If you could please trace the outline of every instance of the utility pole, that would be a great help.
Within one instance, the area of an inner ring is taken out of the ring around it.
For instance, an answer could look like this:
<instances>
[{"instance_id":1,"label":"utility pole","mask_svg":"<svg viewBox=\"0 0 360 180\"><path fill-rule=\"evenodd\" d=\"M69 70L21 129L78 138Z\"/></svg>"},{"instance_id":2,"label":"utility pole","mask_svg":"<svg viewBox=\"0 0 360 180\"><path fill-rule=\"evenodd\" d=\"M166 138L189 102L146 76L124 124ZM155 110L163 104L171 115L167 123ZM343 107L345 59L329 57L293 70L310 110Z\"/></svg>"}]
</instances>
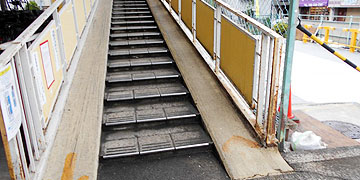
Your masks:
<instances>
[{"instance_id":1,"label":"utility pole","mask_svg":"<svg viewBox=\"0 0 360 180\"><path fill-rule=\"evenodd\" d=\"M288 121L288 117L287 116L288 112L289 100L289 95L291 80L291 76L293 56L294 49L295 43L296 30L299 4L298 0L289 0L290 5L289 10L289 14L287 34L286 45L285 61L283 75L282 89L280 109L280 122L278 126L277 133L277 138L279 141L279 150L282 151L284 150L285 137L286 133L286 128L285 128Z\"/></svg>"}]
</instances>

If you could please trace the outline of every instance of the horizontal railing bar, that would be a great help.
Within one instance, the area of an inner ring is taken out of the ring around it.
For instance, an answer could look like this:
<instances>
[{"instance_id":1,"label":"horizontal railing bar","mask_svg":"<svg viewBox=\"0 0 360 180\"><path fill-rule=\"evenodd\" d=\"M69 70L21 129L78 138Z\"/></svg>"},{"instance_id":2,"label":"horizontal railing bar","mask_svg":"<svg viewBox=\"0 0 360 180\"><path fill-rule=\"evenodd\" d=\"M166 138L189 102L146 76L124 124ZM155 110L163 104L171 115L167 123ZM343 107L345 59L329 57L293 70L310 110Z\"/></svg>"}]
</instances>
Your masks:
<instances>
[{"instance_id":1,"label":"horizontal railing bar","mask_svg":"<svg viewBox=\"0 0 360 180\"><path fill-rule=\"evenodd\" d=\"M58 0L55 2L48 8L32 23L13 41L9 42L11 43L0 56L0 66L2 66L8 63L11 59L20 49L33 35L47 19L51 16L53 12L57 10L57 8L61 5L64 0Z\"/></svg>"},{"instance_id":2,"label":"horizontal railing bar","mask_svg":"<svg viewBox=\"0 0 360 180\"><path fill-rule=\"evenodd\" d=\"M335 17L333 18L339 17L343 17L348 18L346 17L351 18L351 17L354 18L360 18L360 16L346 16L332 15L334 16L326 15L318 15L304 14L299 14L299 16L303 16L314 17Z\"/></svg>"},{"instance_id":3,"label":"horizontal railing bar","mask_svg":"<svg viewBox=\"0 0 360 180\"><path fill-rule=\"evenodd\" d=\"M234 9L228 4L224 2L221 0L215 0L216 4L217 3L226 9L243 19L251 24L255 26L261 31L269 36L273 37L274 38L280 38L281 36L274 31L268 27L257 21L244 13L240 11L238 11Z\"/></svg>"}]
</instances>

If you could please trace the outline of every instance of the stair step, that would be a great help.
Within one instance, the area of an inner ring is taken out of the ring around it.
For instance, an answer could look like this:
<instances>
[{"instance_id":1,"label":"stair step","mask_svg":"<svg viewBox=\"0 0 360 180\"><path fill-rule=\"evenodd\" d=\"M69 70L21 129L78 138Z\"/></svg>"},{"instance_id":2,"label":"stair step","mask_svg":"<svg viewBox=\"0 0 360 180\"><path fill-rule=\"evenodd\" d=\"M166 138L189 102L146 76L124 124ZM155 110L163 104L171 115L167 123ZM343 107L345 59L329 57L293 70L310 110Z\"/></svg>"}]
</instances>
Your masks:
<instances>
[{"instance_id":1,"label":"stair step","mask_svg":"<svg viewBox=\"0 0 360 180\"><path fill-rule=\"evenodd\" d=\"M152 47L148 48L135 48L121 49L109 50L109 55L112 56L118 56L135 55L154 54L159 53L167 53L168 51L168 49L164 47Z\"/></svg>"},{"instance_id":2,"label":"stair step","mask_svg":"<svg viewBox=\"0 0 360 180\"><path fill-rule=\"evenodd\" d=\"M135 4L139 3L142 4L146 3L146 1L140 0L136 1L113 1L114 6L115 5L120 4Z\"/></svg>"},{"instance_id":3,"label":"stair step","mask_svg":"<svg viewBox=\"0 0 360 180\"><path fill-rule=\"evenodd\" d=\"M129 124L149 122L171 120L178 120L180 119L196 117L199 113L189 102L176 100L172 102L166 102L162 101L154 102L149 100L138 104L134 105L130 102L126 103L121 103L120 105L116 105L110 106L105 109L104 116L103 118L105 126L112 126L124 124ZM125 106L127 105L131 105L131 107Z\"/></svg>"},{"instance_id":4,"label":"stair step","mask_svg":"<svg viewBox=\"0 0 360 180\"><path fill-rule=\"evenodd\" d=\"M150 14L150 11L120 11L118 12L112 12L113 15L122 15L137 14Z\"/></svg>"},{"instance_id":5,"label":"stair step","mask_svg":"<svg viewBox=\"0 0 360 180\"><path fill-rule=\"evenodd\" d=\"M111 27L111 30L115 31L119 31L132 30L148 30L157 29L157 26L129 26L127 27ZM156 34L159 35L159 34L160 33Z\"/></svg>"},{"instance_id":6,"label":"stair step","mask_svg":"<svg viewBox=\"0 0 360 180\"><path fill-rule=\"evenodd\" d=\"M110 133L106 135L105 139L105 143L102 144L102 150L101 154L104 159L111 158L129 156L139 155L160 152L177 150L196 147L207 146L212 144L210 137L203 130L200 125L196 124L192 124L190 125L182 125L175 127L168 127L155 129L131 130L127 130Z\"/></svg>"},{"instance_id":7,"label":"stair step","mask_svg":"<svg viewBox=\"0 0 360 180\"><path fill-rule=\"evenodd\" d=\"M108 101L119 101L124 100L141 99L159 97L175 96L186 95L188 92L186 88L184 86L179 83L153 83L151 84L139 85L115 87L108 88L106 89L105 98Z\"/></svg>"},{"instance_id":8,"label":"stair step","mask_svg":"<svg viewBox=\"0 0 360 180\"><path fill-rule=\"evenodd\" d=\"M126 4L122 3L123 4L114 4L113 7L138 7L147 6L147 4L145 3L136 3L132 4L130 3Z\"/></svg>"},{"instance_id":9,"label":"stair step","mask_svg":"<svg viewBox=\"0 0 360 180\"><path fill-rule=\"evenodd\" d=\"M147 7L133 7L135 8L129 7L115 7L113 8L113 12L116 11L116 12L121 11L140 11L149 10L149 8Z\"/></svg>"},{"instance_id":10,"label":"stair step","mask_svg":"<svg viewBox=\"0 0 360 180\"><path fill-rule=\"evenodd\" d=\"M112 17L113 20L119 20L134 19L141 19L148 18L152 18L152 16L122 16L120 17Z\"/></svg>"},{"instance_id":11,"label":"stair step","mask_svg":"<svg viewBox=\"0 0 360 180\"><path fill-rule=\"evenodd\" d=\"M160 39L142 39L138 40L126 40L110 41L109 44L111 46L129 46L142 45L146 45L163 44L164 42L164 40Z\"/></svg>"},{"instance_id":12,"label":"stair step","mask_svg":"<svg viewBox=\"0 0 360 180\"><path fill-rule=\"evenodd\" d=\"M149 21L120 21L110 23L113 25L125 25L140 24L154 24L155 22L151 20L147 20Z\"/></svg>"},{"instance_id":13,"label":"stair step","mask_svg":"<svg viewBox=\"0 0 360 180\"><path fill-rule=\"evenodd\" d=\"M116 33L110 34L110 37L113 38L121 38L134 37L138 37L153 36L158 36L162 35L158 32L134 32L130 33Z\"/></svg>"},{"instance_id":14,"label":"stair step","mask_svg":"<svg viewBox=\"0 0 360 180\"><path fill-rule=\"evenodd\" d=\"M110 72L107 74L106 81L110 83L125 82L137 81L142 80L161 79L176 78L180 77L180 73L174 69L168 68L161 68L153 70L152 69L148 70L137 70L133 71L117 72Z\"/></svg>"},{"instance_id":15,"label":"stair step","mask_svg":"<svg viewBox=\"0 0 360 180\"><path fill-rule=\"evenodd\" d=\"M173 60L169 57L148 57L144 58L138 58L126 59L108 60L108 67L111 68L120 68L129 67L146 66L157 65L172 64L173 62Z\"/></svg>"}]
</instances>

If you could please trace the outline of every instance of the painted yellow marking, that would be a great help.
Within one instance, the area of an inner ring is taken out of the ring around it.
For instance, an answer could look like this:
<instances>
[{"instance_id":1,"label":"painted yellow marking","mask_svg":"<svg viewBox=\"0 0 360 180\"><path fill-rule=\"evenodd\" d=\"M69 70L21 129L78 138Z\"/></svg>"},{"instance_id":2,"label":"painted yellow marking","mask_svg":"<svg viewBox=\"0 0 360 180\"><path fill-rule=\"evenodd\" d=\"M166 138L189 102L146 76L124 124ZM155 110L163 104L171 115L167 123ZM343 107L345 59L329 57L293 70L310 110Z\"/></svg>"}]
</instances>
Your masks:
<instances>
[{"instance_id":1,"label":"painted yellow marking","mask_svg":"<svg viewBox=\"0 0 360 180\"><path fill-rule=\"evenodd\" d=\"M324 43L318 38L314 35L312 35L311 38L321 45Z\"/></svg>"},{"instance_id":2,"label":"painted yellow marking","mask_svg":"<svg viewBox=\"0 0 360 180\"><path fill-rule=\"evenodd\" d=\"M89 176L82 176L77 180L89 180Z\"/></svg>"},{"instance_id":3,"label":"painted yellow marking","mask_svg":"<svg viewBox=\"0 0 360 180\"><path fill-rule=\"evenodd\" d=\"M8 66L6 69L1 72L0 71L0 76L4 75L6 73L10 70L11 66Z\"/></svg>"},{"instance_id":4,"label":"painted yellow marking","mask_svg":"<svg viewBox=\"0 0 360 180\"><path fill-rule=\"evenodd\" d=\"M356 70L358 70L360 73L360 67L358 66L357 65Z\"/></svg>"},{"instance_id":5,"label":"painted yellow marking","mask_svg":"<svg viewBox=\"0 0 360 180\"><path fill-rule=\"evenodd\" d=\"M346 60L346 58L337 52L335 51L336 52L332 53L344 61Z\"/></svg>"},{"instance_id":6,"label":"painted yellow marking","mask_svg":"<svg viewBox=\"0 0 360 180\"><path fill-rule=\"evenodd\" d=\"M73 180L73 176L75 167L76 158L76 154L74 153L69 153L66 157L64 165L63 172L61 179L62 180Z\"/></svg>"}]
</instances>

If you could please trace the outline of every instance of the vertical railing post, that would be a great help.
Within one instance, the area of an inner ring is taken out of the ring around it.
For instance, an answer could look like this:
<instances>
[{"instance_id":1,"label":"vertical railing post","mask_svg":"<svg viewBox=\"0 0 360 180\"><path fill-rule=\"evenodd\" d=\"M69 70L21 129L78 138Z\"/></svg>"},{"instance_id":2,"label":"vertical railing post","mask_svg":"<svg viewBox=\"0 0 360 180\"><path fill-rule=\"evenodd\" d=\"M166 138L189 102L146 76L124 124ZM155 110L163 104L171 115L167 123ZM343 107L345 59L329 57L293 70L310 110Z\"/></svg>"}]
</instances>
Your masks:
<instances>
[{"instance_id":1,"label":"vertical railing post","mask_svg":"<svg viewBox=\"0 0 360 180\"><path fill-rule=\"evenodd\" d=\"M215 72L218 73L220 68L220 53L221 35L221 7L215 0L215 4L216 8L215 10L216 22L216 28L213 30L216 32L215 43Z\"/></svg>"},{"instance_id":2,"label":"vertical railing post","mask_svg":"<svg viewBox=\"0 0 360 180\"><path fill-rule=\"evenodd\" d=\"M182 14L181 6L182 0L178 0L178 15L179 17L178 22L181 22L181 12Z\"/></svg>"},{"instance_id":3,"label":"vertical railing post","mask_svg":"<svg viewBox=\"0 0 360 180\"><path fill-rule=\"evenodd\" d=\"M353 16L350 16L350 19L348 28L350 31L352 24L353 20ZM346 43L348 46L350 37L351 32L349 31L348 30Z\"/></svg>"},{"instance_id":4,"label":"vertical railing post","mask_svg":"<svg viewBox=\"0 0 360 180\"><path fill-rule=\"evenodd\" d=\"M258 127L263 126L264 122L264 110L266 93L265 88L266 90L266 81L267 67L267 63L269 58L270 50L269 52L270 41L270 37L264 34L263 33L261 37L260 52L260 59L258 83L257 107L256 118L256 122L258 126Z\"/></svg>"},{"instance_id":5,"label":"vertical railing post","mask_svg":"<svg viewBox=\"0 0 360 180\"><path fill-rule=\"evenodd\" d=\"M71 0L72 10L73 10L73 14L75 25L76 31L77 41L78 43L80 39L79 28L77 20L76 10L74 2L76 0Z\"/></svg>"},{"instance_id":6,"label":"vertical railing post","mask_svg":"<svg viewBox=\"0 0 360 180\"><path fill-rule=\"evenodd\" d=\"M193 42L195 42L196 38L196 0L192 0L192 30L193 38Z\"/></svg>"},{"instance_id":7,"label":"vertical railing post","mask_svg":"<svg viewBox=\"0 0 360 180\"><path fill-rule=\"evenodd\" d=\"M280 115L280 119L277 132L277 138L279 141L279 151L283 151L284 147L286 131L285 127L288 120L287 115L288 111L289 99L289 95L291 79L291 75L293 56L293 55L295 43L296 25L297 27L296 20L298 12L298 1L296 0L291 0L290 3L289 13L288 26L287 39L286 44L285 61L283 74L282 91L281 98Z\"/></svg>"},{"instance_id":8,"label":"vertical railing post","mask_svg":"<svg viewBox=\"0 0 360 180\"><path fill-rule=\"evenodd\" d=\"M53 18L55 22L57 36L57 40L60 52L60 57L62 65L63 74L64 78L62 79L65 79L67 74L66 67L67 69L66 60L64 45L64 41L62 31L61 23L58 11L54 11L53 16Z\"/></svg>"},{"instance_id":9,"label":"vertical railing post","mask_svg":"<svg viewBox=\"0 0 360 180\"><path fill-rule=\"evenodd\" d=\"M172 1L173 0L169 0L169 11L171 15L172 9L172 5L171 7Z\"/></svg>"}]
</instances>

